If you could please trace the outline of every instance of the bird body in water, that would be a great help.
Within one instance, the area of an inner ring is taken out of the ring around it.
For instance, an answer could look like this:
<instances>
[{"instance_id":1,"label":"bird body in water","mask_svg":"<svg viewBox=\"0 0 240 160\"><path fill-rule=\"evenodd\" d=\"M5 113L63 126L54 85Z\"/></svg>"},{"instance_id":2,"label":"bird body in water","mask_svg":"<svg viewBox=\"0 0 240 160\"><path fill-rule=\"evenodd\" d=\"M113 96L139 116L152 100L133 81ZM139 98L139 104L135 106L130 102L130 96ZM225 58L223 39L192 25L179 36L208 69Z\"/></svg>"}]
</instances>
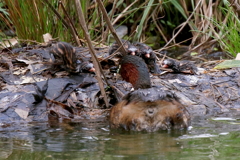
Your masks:
<instances>
[{"instance_id":1,"label":"bird body in water","mask_svg":"<svg viewBox=\"0 0 240 160\"><path fill-rule=\"evenodd\" d=\"M143 131L151 132L163 129L163 130L173 128L184 128L188 127L190 122L190 118L189 114L186 109L178 100L178 99L172 91L168 90L164 90L162 86L152 86L151 83L149 73L146 65L142 59L137 56L127 55L122 58L120 63L121 65L120 73L123 79L131 83L135 90L131 92L124 96L121 102L120 102L111 109L110 116L110 124L111 128L122 128L126 130Z\"/></svg>"},{"instance_id":2,"label":"bird body in water","mask_svg":"<svg viewBox=\"0 0 240 160\"><path fill-rule=\"evenodd\" d=\"M50 51L52 53L62 61L65 68L65 70L66 70L72 73L87 72L94 72L95 70L92 63L85 59L87 58L82 57L81 60L77 60L76 55L76 51L73 46L68 43L64 42L59 42L55 44Z\"/></svg>"}]
</instances>

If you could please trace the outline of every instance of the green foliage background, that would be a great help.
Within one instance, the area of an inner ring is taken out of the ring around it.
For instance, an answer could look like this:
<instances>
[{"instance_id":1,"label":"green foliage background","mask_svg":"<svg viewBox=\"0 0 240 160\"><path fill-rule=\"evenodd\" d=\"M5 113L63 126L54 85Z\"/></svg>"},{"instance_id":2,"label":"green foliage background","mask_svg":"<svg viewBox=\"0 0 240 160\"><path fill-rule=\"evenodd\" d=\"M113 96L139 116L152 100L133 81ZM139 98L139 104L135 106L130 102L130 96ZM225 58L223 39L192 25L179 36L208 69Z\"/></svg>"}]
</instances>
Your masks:
<instances>
[{"instance_id":1,"label":"green foliage background","mask_svg":"<svg viewBox=\"0 0 240 160\"><path fill-rule=\"evenodd\" d=\"M237 13L233 6L233 1L221 0L222 1L184 0L104 0L104 4L111 20L114 25L127 25L129 33L125 38L134 41L140 41L145 42L157 49L179 43L189 45L189 49L199 52L215 43L219 43L222 48L235 56L240 50L236 45L239 41L239 21ZM0 0L0 15L1 29L0 36L3 37L3 32L6 28L15 30L18 39L35 41L39 42L43 42L42 34L49 33L55 38L62 41L73 42L74 40L71 32L69 26L64 25L63 21L59 19L45 0L29 0L26 4L26 0ZM82 7L92 41L104 44L108 44L110 35L109 31L96 2L94 1L81 1ZM80 25L78 21L74 0L62 0L61 2L66 10L65 14L58 0L47 0L50 4L65 21L69 24L68 15L72 21L79 37L77 38L84 40Z\"/></svg>"}]
</instances>

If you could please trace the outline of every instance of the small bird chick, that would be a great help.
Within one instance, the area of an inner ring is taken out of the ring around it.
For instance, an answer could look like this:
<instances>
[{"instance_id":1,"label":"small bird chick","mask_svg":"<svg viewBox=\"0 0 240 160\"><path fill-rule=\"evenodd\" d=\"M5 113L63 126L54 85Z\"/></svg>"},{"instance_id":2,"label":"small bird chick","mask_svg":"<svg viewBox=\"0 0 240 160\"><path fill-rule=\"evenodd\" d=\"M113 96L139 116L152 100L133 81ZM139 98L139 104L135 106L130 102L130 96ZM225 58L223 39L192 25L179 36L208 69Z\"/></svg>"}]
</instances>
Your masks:
<instances>
[{"instance_id":1,"label":"small bird chick","mask_svg":"<svg viewBox=\"0 0 240 160\"><path fill-rule=\"evenodd\" d=\"M157 74L161 73L161 69L160 71L159 67L156 62L157 60L156 55L153 51L151 47L143 43L138 42L134 42L136 43L132 43L138 48L138 51L137 56L141 57L143 60L144 58L144 60L147 65L150 72L150 73Z\"/></svg>"},{"instance_id":2,"label":"small bird chick","mask_svg":"<svg viewBox=\"0 0 240 160\"><path fill-rule=\"evenodd\" d=\"M82 58L81 62L79 59L77 62L77 71L80 72L85 72L83 73L90 72L95 72L95 69L92 63L90 63L87 59L83 58Z\"/></svg>"},{"instance_id":3,"label":"small bird chick","mask_svg":"<svg viewBox=\"0 0 240 160\"><path fill-rule=\"evenodd\" d=\"M76 55L76 51L73 46L68 43L64 42L58 42L51 48L50 52L60 60L61 63L62 61L65 70L72 73L87 72L94 72L95 70L92 63L91 63L87 60L83 58L81 59L83 60L77 60Z\"/></svg>"},{"instance_id":4,"label":"small bird chick","mask_svg":"<svg viewBox=\"0 0 240 160\"><path fill-rule=\"evenodd\" d=\"M121 39L121 40L123 44L123 46L126 50L128 55L136 55L138 50L135 46L130 43L129 41ZM110 46L109 51L109 55L113 54L114 52L118 50L120 46L119 46L117 42L115 42Z\"/></svg>"},{"instance_id":5,"label":"small bird chick","mask_svg":"<svg viewBox=\"0 0 240 160\"><path fill-rule=\"evenodd\" d=\"M180 73L196 74L198 73L198 69L192 62L188 61L186 61L180 62L173 59L165 59L162 63L162 67L164 68L168 68L173 70L173 72Z\"/></svg>"}]
</instances>

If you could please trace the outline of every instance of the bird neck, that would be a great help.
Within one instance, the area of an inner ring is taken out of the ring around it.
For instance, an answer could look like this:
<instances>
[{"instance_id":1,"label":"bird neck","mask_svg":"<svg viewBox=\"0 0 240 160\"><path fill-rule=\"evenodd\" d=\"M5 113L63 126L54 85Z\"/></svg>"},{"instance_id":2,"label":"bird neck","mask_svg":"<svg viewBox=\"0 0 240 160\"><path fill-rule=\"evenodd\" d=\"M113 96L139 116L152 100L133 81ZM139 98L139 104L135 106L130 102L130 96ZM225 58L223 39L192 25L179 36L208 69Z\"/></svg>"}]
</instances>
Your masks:
<instances>
[{"instance_id":1,"label":"bird neck","mask_svg":"<svg viewBox=\"0 0 240 160\"><path fill-rule=\"evenodd\" d=\"M147 66L143 60L143 59L137 56L127 55L123 57L120 63L121 65L120 73L122 77L125 81L129 82L133 85L134 89L139 89L139 88L143 89L147 88L151 88L151 84L150 77Z\"/></svg>"}]
</instances>

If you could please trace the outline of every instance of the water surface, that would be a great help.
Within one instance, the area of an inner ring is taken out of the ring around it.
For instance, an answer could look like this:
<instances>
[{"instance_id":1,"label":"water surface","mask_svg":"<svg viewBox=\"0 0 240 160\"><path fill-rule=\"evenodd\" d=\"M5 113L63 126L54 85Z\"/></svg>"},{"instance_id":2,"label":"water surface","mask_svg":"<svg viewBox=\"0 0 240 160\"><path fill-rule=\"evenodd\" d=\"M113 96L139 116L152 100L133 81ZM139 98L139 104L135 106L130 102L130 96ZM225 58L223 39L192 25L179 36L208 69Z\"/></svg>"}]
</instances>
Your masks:
<instances>
[{"instance_id":1,"label":"water surface","mask_svg":"<svg viewBox=\"0 0 240 160\"><path fill-rule=\"evenodd\" d=\"M87 159L94 160L99 159L108 160L112 159L117 160L131 160L135 159L144 160L148 159L177 160L225 160L230 160L239 159L240 155L240 121L234 118L218 117L211 117L206 119L199 117L193 120L192 126L187 130L176 131L170 130L151 133L141 132L130 132L119 130L110 130L107 122L89 121L74 122L26 123L7 126L1 123L0 132L0 159L15 160L46 160Z\"/></svg>"}]
</instances>

